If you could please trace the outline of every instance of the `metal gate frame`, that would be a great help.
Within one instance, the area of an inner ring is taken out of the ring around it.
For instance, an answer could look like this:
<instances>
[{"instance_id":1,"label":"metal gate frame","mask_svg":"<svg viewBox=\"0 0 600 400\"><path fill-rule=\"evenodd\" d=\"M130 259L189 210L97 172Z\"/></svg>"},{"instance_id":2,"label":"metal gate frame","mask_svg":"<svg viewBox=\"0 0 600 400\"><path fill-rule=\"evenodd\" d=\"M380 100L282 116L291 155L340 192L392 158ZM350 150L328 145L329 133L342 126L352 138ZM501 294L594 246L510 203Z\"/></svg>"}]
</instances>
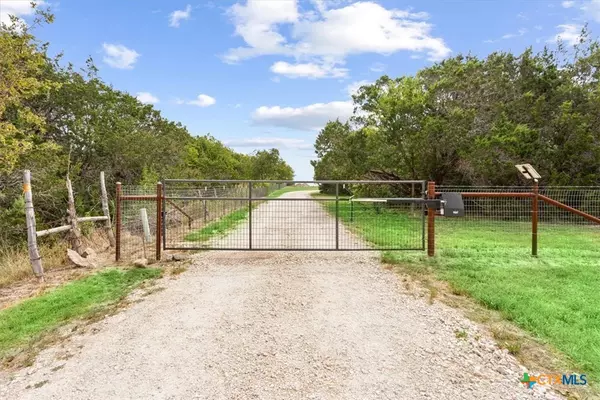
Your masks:
<instances>
[{"instance_id":1,"label":"metal gate frame","mask_svg":"<svg viewBox=\"0 0 600 400\"><path fill-rule=\"evenodd\" d=\"M427 209L429 214L434 204L438 204L440 200L435 200L427 194L427 181L423 180L319 180L315 181L283 180L221 180L209 179L205 180L185 179L164 179L161 186L162 192L162 205L160 209L161 217L162 249L167 250L216 250L239 251L416 251L422 251L426 249L426 235L425 226ZM252 201L311 201L315 202L332 201L331 199L316 199L265 197L252 197L253 184L283 184L287 186L298 184L335 184L335 248L255 248L252 244ZM400 203L419 205L421 209L421 247L414 248L396 247L378 248L374 247L360 248L339 248L339 229L340 223L339 218L340 184L409 184L420 185L422 197L396 198L384 198L380 200L388 200ZM166 211L165 206L168 202L175 200L200 200L213 201L217 200L238 201L247 201L248 207L248 246L239 248L207 247L176 247L167 245ZM196 183L200 185L209 184L248 184L248 197L213 197L207 198L191 196L167 196L169 185L179 183Z\"/></svg>"}]
</instances>

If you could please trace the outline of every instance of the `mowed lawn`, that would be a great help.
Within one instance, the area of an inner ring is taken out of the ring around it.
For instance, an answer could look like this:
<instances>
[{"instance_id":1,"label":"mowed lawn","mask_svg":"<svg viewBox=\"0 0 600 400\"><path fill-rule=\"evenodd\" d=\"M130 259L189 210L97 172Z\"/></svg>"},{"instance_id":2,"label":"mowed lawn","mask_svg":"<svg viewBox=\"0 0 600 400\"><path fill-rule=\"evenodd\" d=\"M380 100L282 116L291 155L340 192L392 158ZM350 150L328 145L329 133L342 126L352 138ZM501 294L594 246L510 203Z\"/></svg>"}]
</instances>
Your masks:
<instances>
[{"instance_id":1,"label":"mowed lawn","mask_svg":"<svg viewBox=\"0 0 600 400\"><path fill-rule=\"evenodd\" d=\"M436 217L436 257L430 258L423 252L397 251L384 253L384 260L404 265L414 271L433 272L439 279L449 282L456 291L467 294L491 309L498 310L509 320L565 353L578 365L581 373L588 374L592 383L600 383L600 227L539 224L539 257L531 257L531 225L525 222L477 221L464 218L451 218ZM383 210L377 215L372 205L365 208L350 222L349 203L343 200L340 204L340 219L347 226L375 245L388 246L395 241L402 243L408 231L414 231L414 219L405 214ZM335 212L335 205L327 204L328 211Z\"/></svg>"}]
</instances>

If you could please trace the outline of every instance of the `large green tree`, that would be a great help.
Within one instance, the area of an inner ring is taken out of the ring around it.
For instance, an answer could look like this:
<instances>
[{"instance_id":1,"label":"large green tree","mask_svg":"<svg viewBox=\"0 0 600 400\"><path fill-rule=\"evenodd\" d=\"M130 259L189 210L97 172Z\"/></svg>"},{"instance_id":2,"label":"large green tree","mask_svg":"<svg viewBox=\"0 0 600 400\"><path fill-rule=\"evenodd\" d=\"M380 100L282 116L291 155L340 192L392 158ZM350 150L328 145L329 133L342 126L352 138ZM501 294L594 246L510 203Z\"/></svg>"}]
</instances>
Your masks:
<instances>
[{"instance_id":1,"label":"large green tree","mask_svg":"<svg viewBox=\"0 0 600 400\"><path fill-rule=\"evenodd\" d=\"M432 179L441 184L510 185L522 183L513 164L527 162L535 165L545 178L543 183L584 185L599 184L600 178L600 47L584 30L581 43L570 49L562 45L555 51L546 49L535 55L530 48L519 55L503 52L492 53L484 59L459 55L419 71L416 75L397 78L382 77L372 84L361 87L353 97L355 112L349 124L332 121L319 133L315 145L317 160L313 162L316 179L340 179L363 178L371 171L382 171L405 179Z\"/></svg>"}]
</instances>

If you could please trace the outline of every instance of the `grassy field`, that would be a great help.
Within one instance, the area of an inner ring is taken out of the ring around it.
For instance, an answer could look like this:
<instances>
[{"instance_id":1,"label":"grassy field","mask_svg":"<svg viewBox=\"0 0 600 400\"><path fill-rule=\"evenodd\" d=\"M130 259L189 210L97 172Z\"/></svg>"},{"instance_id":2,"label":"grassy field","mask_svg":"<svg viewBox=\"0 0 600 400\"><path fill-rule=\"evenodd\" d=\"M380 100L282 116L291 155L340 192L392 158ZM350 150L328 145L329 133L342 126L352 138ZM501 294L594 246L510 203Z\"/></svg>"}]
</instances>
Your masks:
<instances>
[{"instance_id":1,"label":"grassy field","mask_svg":"<svg viewBox=\"0 0 600 400\"><path fill-rule=\"evenodd\" d=\"M150 268L144 269L108 269L91 276L66 284L42 295L22 302L16 305L0 311L0 358L3 358L13 350L24 347L36 341L45 334L74 319L89 316L105 309L109 306L116 303L143 281L160 276L162 270Z\"/></svg>"},{"instance_id":2,"label":"grassy field","mask_svg":"<svg viewBox=\"0 0 600 400\"><path fill-rule=\"evenodd\" d=\"M497 222L436 218L436 256L430 259L422 252L384 252L384 260L401 265L414 273L432 273L441 280L448 282L456 292L469 295L490 309L497 310L504 316L542 341L550 344L571 358L583 374L587 373L593 382L600 382L600 228L540 224L539 257L530 256L530 225L526 223ZM384 211L377 215L372 207L350 221L347 202L340 202L340 219L352 230L362 235L365 239L378 246L387 246L391 240L402 240L412 220L405 215ZM334 213L334 205L328 204L328 210Z\"/></svg>"},{"instance_id":3,"label":"grassy field","mask_svg":"<svg viewBox=\"0 0 600 400\"><path fill-rule=\"evenodd\" d=\"M214 237L222 236L235 228L248 217L248 207L244 207L228 214L217 220L210 223L198 230L188 234L183 239L187 241L197 241L204 242ZM294 186L289 186L274 191L269 194L268 197L275 198L289 192L312 190L317 188ZM259 205L254 203L253 208L257 207Z\"/></svg>"}]
</instances>

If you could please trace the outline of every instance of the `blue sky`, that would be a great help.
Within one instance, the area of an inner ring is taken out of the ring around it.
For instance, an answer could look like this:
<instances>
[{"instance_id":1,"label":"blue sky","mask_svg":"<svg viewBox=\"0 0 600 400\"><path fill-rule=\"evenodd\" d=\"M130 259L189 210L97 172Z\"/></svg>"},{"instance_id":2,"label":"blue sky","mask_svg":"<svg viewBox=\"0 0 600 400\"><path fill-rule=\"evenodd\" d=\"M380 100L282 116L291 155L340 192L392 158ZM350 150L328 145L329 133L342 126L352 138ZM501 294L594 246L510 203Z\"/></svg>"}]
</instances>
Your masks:
<instances>
[{"instance_id":1,"label":"blue sky","mask_svg":"<svg viewBox=\"0 0 600 400\"><path fill-rule=\"evenodd\" d=\"M540 49L545 45L554 46L558 34L567 44L575 41L583 24L587 23L595 37L600 31L600 0L552 1L426 1L277 0L239 1L162 1L114 0L92 1L60 0L46 3L55 15L56 22L35 32L42 40L51 42L51 53L64 52L64 59L82 67L87 56L93 57L103 79L118 89L130 92L142 101L151 102L169 119L182 122L195 135L210 133L236 150L249 153L256 149L277 147L296 172L296 179L311 179L313 174L309 161L315 157L312 148L318 130L329 119L346 119L352 112L349 93L362 82L373 81L384 73L394 77L410 74L448 56L469 52L482 57L497 49L520 52L528 46ZM4 21L10 12L30 21L26 0L0 0L0 17Z\"/></svg>"}]
</instances>

